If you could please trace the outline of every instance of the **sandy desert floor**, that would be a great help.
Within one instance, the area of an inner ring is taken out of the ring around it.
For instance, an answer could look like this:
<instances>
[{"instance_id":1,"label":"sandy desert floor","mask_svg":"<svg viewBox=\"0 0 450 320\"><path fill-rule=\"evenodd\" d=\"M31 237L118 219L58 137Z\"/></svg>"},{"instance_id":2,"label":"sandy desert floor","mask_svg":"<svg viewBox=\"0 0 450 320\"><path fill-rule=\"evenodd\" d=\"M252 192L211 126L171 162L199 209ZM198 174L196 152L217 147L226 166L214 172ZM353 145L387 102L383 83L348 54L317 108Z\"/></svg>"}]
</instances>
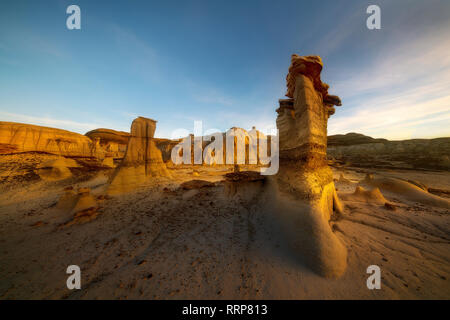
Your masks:
<instances>
[{"instance_id":1,"label":"sandy desert floor","mask_svg":"<svg viewBox=\"0 0 450 320\"><path fill-rule=\"evenodd\" d=\"M43 181L32 171L35 165L53 156L29 153L11 156L3 155L0 163L0 299L385 299L450 298L450 215L448 210L407 201L397 194L384 193L385 198L396 206L395 212L382 206L344 199L345 212L331 227L348 249L348 268L340 279L323 278L305 266L301 258L291 252L273 214L266 213L261 195L250 193L228 194L222 180L229 168L197 167L198 176L191 168L171 169L174 180L153 181L132 194L104 198L106 183L112 170L73 169L74 177L59 182ZM100 203L98 215L86 220L77 220L55 207L66 186L89 187ZM417 180L433 188L450 191L450 172L403 170L378 170L375 175ZM339 196L344 196L354 191L358 183L370 169L339 167L333 168ZM82 290L68 290L66 286L66 267L74 264L81 267ZM381 290L368 290L366 286L366 267L374 264L380 266L382 275ZM178 187L182 181L200 179L214 182L213 186L188 190ZM340 173L350 181L339 182Z\"/></svg>"}]
</instances>

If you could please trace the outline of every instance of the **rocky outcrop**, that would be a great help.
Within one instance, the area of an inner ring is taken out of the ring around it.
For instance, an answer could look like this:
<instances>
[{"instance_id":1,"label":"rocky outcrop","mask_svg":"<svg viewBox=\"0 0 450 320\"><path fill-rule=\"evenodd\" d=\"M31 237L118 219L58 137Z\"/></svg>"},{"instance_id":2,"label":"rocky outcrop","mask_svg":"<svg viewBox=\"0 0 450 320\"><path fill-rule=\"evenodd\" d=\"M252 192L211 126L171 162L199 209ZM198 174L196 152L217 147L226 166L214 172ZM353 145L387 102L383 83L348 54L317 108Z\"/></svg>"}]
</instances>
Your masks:
<instances>
[{"instance_id":1,"label":"rocky outcrop","mask_svg":"<svg viewBox=\"0 0 450 320\"><path fill-rule=\"evenodd\" d=\"M341 99L337 96L328 94L329 85L322 82L320 76L323 65L322 60L320 56L300 56L293 54L291 58L291 65L286 79L287 83L287 91L286 96L290 98L294 98L297 84L297 75L301 74L309 78L314 89L315 93L321 97L321 104L322 102L328 114L331 115L335 112L334 106L341 106Z\"/></svg>"},{"instance_id":2,"label":"rocky outcrop","mask_svg":"<svg viewBox=\"0 0 450 320\"><path fill-rule=\"evenodd\" d=\"M65 130L26 124L10 122L0 122L0 153L40 152L44 152L63 156L78 157L96 157L103 158L104 152L94 141L83 135Z\"/></svg>"},{"instance_id":3,"label":"rocky outcrop","mask_svg":"<svg viewBox=\"0 0 450 320\"><path fill-rule=\"evenodd\" d=\"M391 141L384 139L376 139L360 134L351 133L344 135L328 136L328 158L334 161L360 167L366 167L416 169L450 170L450 138L422 139L417 139L398 141Z\"/></svg>"},{"instance_id":4,"label":"rocky outcrop","mask_svg":"<svg viewBox=\"0 0 450 320\"><path fill-rule=\"evenodd\" d=\"M64 193L60 197L56 205L57 210L60 211L60 215L63 220L59 227L59 228L66 227L76 224L88 222L96 218L100 213L99 209L100 209L96 199L91 193L90 188L80 187L76 193L71 185L70 187L65 188Z\"/></svg>"},{"instance_id":5,"label":"rocky outcrop","mask_svg":"<svg viewBox=\"0 0 450 320\"><path fill-rule=\"evenodd\" d=\"M333 146L345 146L365 144L380 143L384 143L389 141L386 139L376 139L362 134L354 133L349 133L345 134L340 134L328 136L328 154Z\"/></svg>"},{"instance_id":6,"label":"rocky outcrop","mask_svg":"<svg viewBox=\"0 0 450 320\"><path fill-rule=\"evenodd\" d=\"M279 131L279 171L274 180L277 192L276 208L275 212L284 226L287 236L290 240L293 248L302 256L313 270L326 277L339 277L345 271L347 253L346 249L332 231L329 223L334 211L342 212L342 208L336 193L331 169L327 166L327 124L328 118L334 111L334 105L341 105L340 99L336 96L328 96L328 85L321 82L320 75L323 65L320 57L316 56L301 57L297 55L293 55L287 78L287 95L291 99L281 99L276 123Z\"/></svg>"},{"instance_id":7,"label":"rocky outcrop","mask_svg":"<svg viewBox=\"0 0 450 320\"><path fill-rule=\"evenodd\" d=\"M432 194L418 186L410 182L395 178L385 177L374 178L372 175L367 175L365 179L359 184L370 186L368 187L379 189L384 192L389 192L394 194L397 196L402 197L409 201L416 203L421 203L428 205L450 209L450 199L440 197L436 195Z\"/></svg>"},{"instance_id":8,"label":"rocky outcrop","mask_svg":"<svg viewBox=\"0 0 450 320\"><path fill-rule=\"evenodd\" d=\"M85 135L94 141L98 140L100 145L106 152L109 157L120 158L124 157L129 138L130 138L130 133L121 131L117 131L110 129L100 128L98 129L92 130L86 133Z\"/></svg>"},{"instance_id":9,"label":"rocky outcrop","mask_svg":"<svg viewBox=\"0 0 450 320\"><path fill-rule=\"evenodd\" d=\"M75 202L74 206L71 211L72 214L77 214L83 211L91 209L96 209L98 206L96 200L90 193L90 189L88 188L79 188L77 198Z\"/></svg>"},{"instance_id":10,"label":"rocky outcrop","mask_svg":"<svg viewBox=\"0 0 450 320\"><path fill-rule=\"evenodd\" d=\"M132 190L149 181L149 178L162 177L171 177L163 160L161 152L156 146L155 138L153 138L156 127L156 121L142 117L138 117L132 123L130 136L124 158L121 163L116 169L111 179L108 194L116 194L125 193Z\"/></svg>"},{"instance_id":11,"label":"rocky outcrop","mask_svg":"<svg viewBox=\"0 0 450 320\"><path fill-rule=\"evenodd\" d=\"M171 154L172 150L177 144L181 142L181 139L172 140L168 139L156 138L154 140L159 150L161 151L163 160L165 162L167 162L171 160Z\"/></svg>"},{"instance_id":12,"label":"rocky outcrop","mask_svg":"<svg viewBox=\"0 0 450 320\"><path fill-rule=\"evenodd\" d=\"M349 201L364 202L366 202L370 204L380 205L384 205L389 202L384 198L384 197L379 188L374 188L370 190L367 190L360 186L357 186L353 194L347 194L342 197L342 199Z\"/></svg>"},{"instance_id":13,"label":"rocky outcrop","mask_svg":"<svg viewBox=\"0 0 450 320\"><path fill-rule=\"evenodd\" d=\"M55 181L70 178L72 174L69 168L76 168L81 166L74 160L62 157L60 158L47 161L37 166L36 172L40 177L41 179L46 180Z\"/></svg>"}]
</instances>

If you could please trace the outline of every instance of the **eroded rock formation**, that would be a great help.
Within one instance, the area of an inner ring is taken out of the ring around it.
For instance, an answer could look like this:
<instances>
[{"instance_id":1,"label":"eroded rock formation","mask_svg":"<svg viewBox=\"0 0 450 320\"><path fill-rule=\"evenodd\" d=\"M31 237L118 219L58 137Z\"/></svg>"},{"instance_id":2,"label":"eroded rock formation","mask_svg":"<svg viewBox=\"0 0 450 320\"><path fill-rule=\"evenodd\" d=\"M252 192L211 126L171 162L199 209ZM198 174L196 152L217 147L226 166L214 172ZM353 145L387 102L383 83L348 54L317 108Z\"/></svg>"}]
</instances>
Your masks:
<instances>
[{"instance_id":1,"label":"eroded rock formation","mask_svg":"<svg viewBox=\"0 0 450 320\"><path fill-rule=\"evenodd\" d=\"M121 131L117 131L110 129L101 128L92 130L84 134L93 141L98 140L100 145L105 151L109 157L120 158L124 157L129 138L130 138L130 133Z\"/></svg>"},{"instance_id":2,"label":"eroded rock formation","mask_svg":"<svg viewBox=\"0 0 450 320\"><path fill-rule=\"evenodd\" d=\"M161 151L164 163L165 162L170 162L171 158L171 154L172 150L177 144L181 142L181 139L175 139L175 140L159 138L155 138L154 140L159 150Z\"/></svg>"},{"instance_id":3,"label":"eroded rock formation","mask_svg":"<svg viewBox=\"0 0 450 320\"><path fill-rule=\"evenodd\" d=\"M38 126L27 124L12 122L6 122L0 121L0 153L16 153L32 151L43 152L72 157L89 157L104 158L104 152L96 143L87 137L77 133L59 129Z\"/></svg>"},{"instance_id":4,"label":"eroded rock formation","mask_svg":"<svg viewBox=\"0 0 450 320\"><path fill-rule=\"evenodd\" d=\"M372 175L367 175L364 180L359 183L368 186L372 188L378 188L384 192L389 192L395 194L415 203L422 203L428 205L450 209L450 200L438 196L430 193L422 188L410 182L395 178L385 177L374 178Z\"/></svg>"},{"instance_id":5,"label":"eroded rock formation","mask_svg":"<svg viewBox=\"0 0 450 320\"><path fill-rule=\"evenodd\" d=\"M121 163L116 169L111 179L111 183L108 190L108 194L116 194L130 191L148 181L149 177L171 177L163 160L161 152L156 146L155 140L153 136L156 128L156 121L148 118L138 117L132 123L130 136L124 158Z\"/></svg>"},{"instance_id":6,"label":"eroded rock formation","mask_svg":"<svg viewBox=\"0 0 450 320\"><path fill-rule=\"evenodd\" d=\"M357 133L349 133L344 135L334 135L328 137L328 148L327 153L330 160L334 160L337 163L344 163L352 166L374 168L405 169L415 169L450 170L450 138L420 139L416 139L397 141L391 141L384 139L376 139Z\"/></svg>"},{"instance_id":7,"label":"eroded rock formation","mask_svg":"<svg viewBox=\"0 0 450 320\"><path fill-rule=\"evenodd\" d=\"M327 122L330 115L334 113L334 105L341 105L340 99L336 96L327 95L329 86L321 81L320 75L323 65L320 56L311 56L301 57L297 55L293 55L287 78L287 95L291 99L280 99L280 106L277 110L277 125L279 132L280 165L278 173L274 179L278 190L277 212L284 223L288 235L295 250L305 259L312 269L327 277L338 277L346 270L346 249L332 231L328 222L335 211L343 211L336 193L331 170L328 166L326 159L327 137Z\"/></svg>"},{"instance_id":8,"label":"eroded rock formation","mask_svg":"<svg viewBox=\"0 0 450 320\"><path fill-rule=\"evenodd\" d=\"M62 157L55 160L50 160L43 163L37 166L36 171L40 178L44 180L55 181L70 178L72 174L69 168L76 168L81 166L74 160Z\"/></svg>"},{"instance_id":9,"label":"eroded rock formation","mask_svg":"<svg viewBox=\"0 0 450 320\"><path fill-rule=\"evenodd\" d=\"M343 196L342 199L359 202L366 202L371 204L384 205L389 202L384 198L384 197L379 188L374 188L370 190L367 190L360 186L357 186L354 193L352 194L348 194Z\"/></svg>"}]
</instances>

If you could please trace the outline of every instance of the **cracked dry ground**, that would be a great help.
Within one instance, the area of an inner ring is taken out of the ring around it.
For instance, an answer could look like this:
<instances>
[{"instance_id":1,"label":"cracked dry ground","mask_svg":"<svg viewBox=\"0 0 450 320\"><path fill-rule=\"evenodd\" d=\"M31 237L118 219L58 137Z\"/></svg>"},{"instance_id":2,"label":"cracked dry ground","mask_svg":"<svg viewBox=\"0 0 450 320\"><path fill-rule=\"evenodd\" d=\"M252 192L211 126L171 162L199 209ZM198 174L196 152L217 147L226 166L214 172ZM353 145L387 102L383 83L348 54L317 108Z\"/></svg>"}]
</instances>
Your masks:
<instances>
[{"instance_id":1,"label":"cracked dry ground","mask_svg":"<svg viewBox=\"0 0 450 320\"><path fill-rule=\"evenodd\" d=\"M348 269L340 279L325 279L307 268L289 248L272 214L265 213L263 201L257 198L236 196L227 198L221 185L190 191L173 188L149 187L132 194L106 199L101 204L100 214L91 221L64 226L54 205L64 186L45 185L46 194L41 192L43 185L29 185L22 196L12 195L11 190L3 194L0 212L0 299L7 299L226 299L325 299L450 298L450 215L445 210L407 202L388 194L384 196L398 207L394 212L379 206L356 202L345 202L347 212L332 225L334 231L348 249ZM368 290L366 286L366 268L373 264L380 266L382 274L382 290ZM73 264L81 267L82 289L71 291L66 288L66 267ZM351 191L354 186L341 186L337 185L339 192Z\"/></svg>"}]
</instances>

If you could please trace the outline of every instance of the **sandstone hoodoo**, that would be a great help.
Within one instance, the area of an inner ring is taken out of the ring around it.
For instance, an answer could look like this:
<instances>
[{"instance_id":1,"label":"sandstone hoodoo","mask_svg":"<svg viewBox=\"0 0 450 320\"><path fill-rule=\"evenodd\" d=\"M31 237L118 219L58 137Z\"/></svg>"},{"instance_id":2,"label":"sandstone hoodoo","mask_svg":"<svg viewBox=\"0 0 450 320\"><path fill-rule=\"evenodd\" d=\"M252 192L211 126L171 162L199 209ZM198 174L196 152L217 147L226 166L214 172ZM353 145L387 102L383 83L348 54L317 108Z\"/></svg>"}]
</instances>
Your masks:
<instances>
[{"instance_id":1,"label":"sandstone hoodoo","mask_svg":"<svg viewBox=\"0 0 450 320\"><path fill-rule=\"evenodd\" d=\"M334 211L342 211L342 206L339 201L334 185L332 173L326 162L327 132L327 122L330 115L334 113L334 105L341 105L340 97L328 95L329 86L321 81L320 76L323 65L320 56L307 56L303 57L293 54L291 64L287 78L287 91L286 96L291 99L281 99L276 123L279 131L279 150L280 164L279 171L274 180L278 190L277 212L286 229L287 234L291 241L293 247L308 263L313 270L327 277L338 277L346 270L346 249L332 231L328 223Z\"/></svg>"},{"instance_id":2,"label":"sandstone hoodoo","mask_svg":"<svg viewBox=\"0 0 450 320\"><path fill-rule=\"evenodd\" d=\"M130 191L147 182L150 178L171 177L163 160L161 152L157 147L154 137L154 133L156 128L156 121L148 118L138 117L132 122L130 136L124 158L121 163L116 169L111 179L111 183L108 190L109 194L116 194Z\"/></svg>"}]
</instances>

